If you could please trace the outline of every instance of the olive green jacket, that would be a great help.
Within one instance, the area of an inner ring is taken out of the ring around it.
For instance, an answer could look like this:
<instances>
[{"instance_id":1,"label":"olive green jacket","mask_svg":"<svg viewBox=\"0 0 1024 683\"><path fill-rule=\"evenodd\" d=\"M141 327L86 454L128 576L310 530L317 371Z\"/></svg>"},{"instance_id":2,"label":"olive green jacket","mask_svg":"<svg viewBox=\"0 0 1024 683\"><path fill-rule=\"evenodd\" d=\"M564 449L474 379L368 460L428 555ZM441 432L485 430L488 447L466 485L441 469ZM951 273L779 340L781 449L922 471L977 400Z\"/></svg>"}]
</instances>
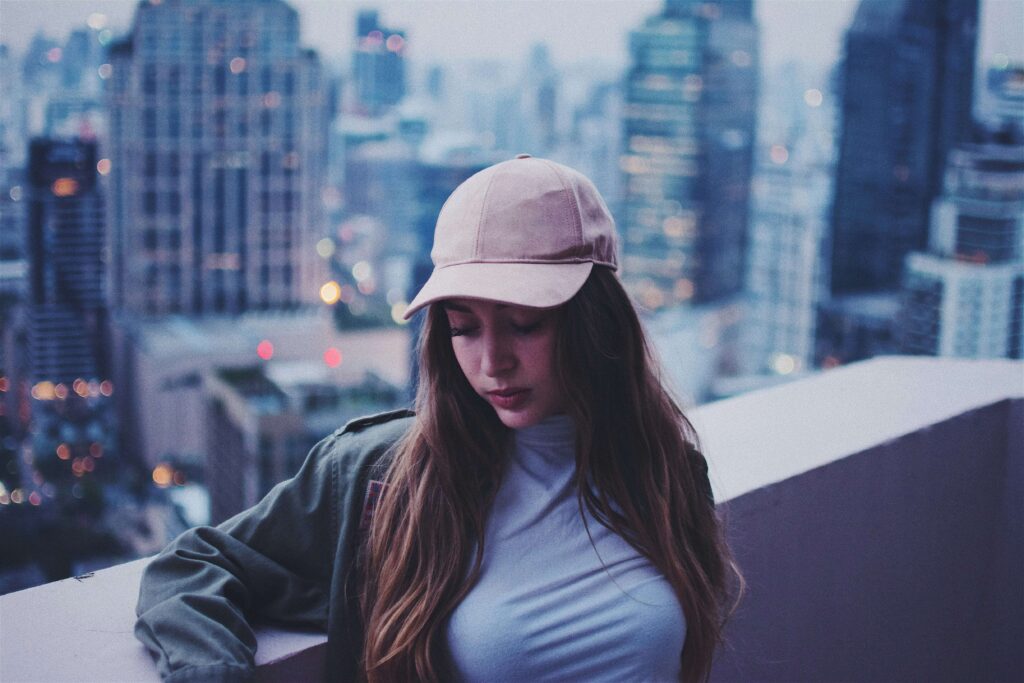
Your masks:
<instances>
[{"instance_id":1,"label":"olive green jacket","mask_svg":"<svg viewBox=\"0 0 1024 683\"><path fill-rule=\"evenodd\" d=\"M259 504L216 527L198 527L185 532L160 553L146 568L140 587L135 634L154 655L161 678L171 681L249 681L254 676L256 641L249 620L258 619L325 630L328 635L326 671L328 681L354 681L363 636L356 596L355 561L369 483L384 470L387 451L411 426L412 412L395 411L353 421L315 445L296 476L276 486Z\"/></svg>"}]
</instances>

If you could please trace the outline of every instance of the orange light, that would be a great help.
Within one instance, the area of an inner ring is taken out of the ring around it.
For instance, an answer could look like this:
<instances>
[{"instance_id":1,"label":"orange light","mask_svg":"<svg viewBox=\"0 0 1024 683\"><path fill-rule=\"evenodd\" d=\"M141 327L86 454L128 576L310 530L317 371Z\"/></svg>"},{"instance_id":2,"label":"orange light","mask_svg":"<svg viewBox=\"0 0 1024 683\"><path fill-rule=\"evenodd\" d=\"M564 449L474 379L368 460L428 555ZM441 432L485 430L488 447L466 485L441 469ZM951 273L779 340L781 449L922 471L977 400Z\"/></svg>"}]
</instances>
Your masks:
<instances>
[{"instance_id":1,"label":"orange light","mask_svg":"<svg viewBox=\"0 0 1024 683\"><path fill-rule=\"evenodd\" d=\"M100 392L102 396L108 397L112 395L113 391L113 384L108 380L104 380L100 385Z\"/></svg>"},{"instance_id":2,"label":"orange light","mask_svg":"<svg viewBox=\"0 0 1024 683\"><path fill-rule=\"evenodd\" d=\"M104 158L97 161L97 171L100 175L105 176L109 174L111 169L111 163L110 159Z\"/></svg>"},{"instance_id":3,"label":"orange light","mask_svg":"<svg viewBox=\"0 0 1024 683\"><path fill-rule=\"evenodd\" d=\"M154 483L161 488L167 487L172 482L173 476L173 469L168 465L164 463L160 463L153 471L152 476Z\"/></svg>"},{"instance_id":4,"label":"orange light","mask_svg":"<svg viewBox=\"0 0 1024 683\"><path fill-rule=\"evenodd\" d=\"M241 73L245 70L246 66L246 59L239 57L234 57L230 62L229 66L231 73L236 75Z\"/></svg>"},{"instance_id":5,"label":"orange light","mask_svg":"<svg viewBox=\"0 0 1024 683\"><path fill-rule=\"evenodd\" d=\"M70 456L70 450L67 444L62 443L57 447L56 452L58 457L62 460L68 460Z\"/></svg>"},{"instance_id":6,"label":"orange light","mask_svg":"<svg viewBox=\"0 0 1024 683\"><path fill-rule=\"evenodd\" d=\"M55 387L53 383L48 381L36 383L31 390L31 397L38 400L52 400L55 396Z\"/></svg>"},{"instance_id":7,"label":"orange light","mask_svg":"<svg viewBox=\"0 0 1024 683\"><path fill-rule=\"evenodd\" d=\"M393 34L387 38L385 44L387 49L392 52L399 52L404 45L404 40L399 34Z\"/></svg>"},{"instance_id":8,"label":"orange light","mask_svg":"<svg viewBox=\"0 0 1024 683\"><path fill-rule=\"evenodd\" d=\"M332 305L338 302L341 297L341 287L337 282L332 280L324 284L320 289L320 297L325 304Z\"/></svg>"},{"instance_id":9,"label":"orange light","mask_svg":"<svg viewBox=\"0 0 1024 683\"><path fill-rule=\"evenodd\" d=\"M88 396L89 392L88 383L81 379L76 379L73 384L73 389L76 394L84 398Z\"/></svg>"},{"instance_id":10,"label":"orange light","mask_svg":"<svg viewBox=\"0 0 1024 683\"><path fill-rule=\"evenodd\" d=\"M330 347L325 352L323 357L326 364L330 367L336 367L342 363L342 354L340 350L334 347Z\"/></svg>"},{"instance_id":11,"label":"orange light","mask_svg":"<svg viewBox=\"0 0 1024 683\"><path fill-rule=\"evenodd\" d=\"M58 197L65 197L72 196L77 193L79 186L77 181L71 178L59 178L52 184L51 189L53 194Z\"/></svg>"},{"instance_id":12,"label":"orange light","mask_svg":"<svg viewBox=\"0 0 1024 683\"><path fill-rule=\"evenodd\" d=\"M274 351L274 345L268 340L262 340L257 346L257 355L263 360L269 360L273 357Z\"/></svg>"},{"instance_id":13,"label":"orange light","mask_svg":"<svg viewBox=\"0 0 1024 683\"><path fill-rule=\"evenodd\" d=\"M54 392L57 398L63 400L68 396L68 390L66 386L62 383L55 386Z\"/></svg>"}]
</instances>

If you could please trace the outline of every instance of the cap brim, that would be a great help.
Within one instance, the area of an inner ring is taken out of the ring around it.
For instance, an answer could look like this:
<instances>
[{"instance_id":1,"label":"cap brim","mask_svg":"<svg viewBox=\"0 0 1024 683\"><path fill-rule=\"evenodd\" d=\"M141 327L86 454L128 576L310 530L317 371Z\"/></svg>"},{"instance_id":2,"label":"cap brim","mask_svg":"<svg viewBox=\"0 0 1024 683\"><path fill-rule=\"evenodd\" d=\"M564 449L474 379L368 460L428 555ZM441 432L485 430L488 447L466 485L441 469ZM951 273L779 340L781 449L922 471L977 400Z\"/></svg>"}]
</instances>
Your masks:
<instances>
[{"instance_id":1,"label":"cap brim","mask_svg":"<svg viewBox=\"0 0 1024 683\"><path fill-rule=\"evenodd\" d=\"M402 318L408 319L417 311L427 305L443 299L458 298L478 299L538 308L554 307L566 302L582 287L593 267L592 261L575 263L524 263L520 262L502 263L462 263L435 269L431 276L410 304Z\"/></svg>"}]
</instances>

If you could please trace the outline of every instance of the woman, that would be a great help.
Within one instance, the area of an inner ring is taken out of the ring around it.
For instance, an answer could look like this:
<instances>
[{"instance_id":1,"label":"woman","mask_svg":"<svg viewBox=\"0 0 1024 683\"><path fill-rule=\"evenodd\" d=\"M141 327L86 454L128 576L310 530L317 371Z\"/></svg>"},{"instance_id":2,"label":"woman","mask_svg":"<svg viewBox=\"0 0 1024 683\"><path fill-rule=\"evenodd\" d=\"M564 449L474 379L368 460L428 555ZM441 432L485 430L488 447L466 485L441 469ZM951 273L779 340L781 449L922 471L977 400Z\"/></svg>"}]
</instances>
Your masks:
<instances>
[{"instance_id":1,"label":"woman","mask_svg":"<svg viewBox=\"0 0 1024 683\"><path fill-rule=\"evenodd\" d=\"M195 529L176 541L150 565L143 580L136 633L156 654L162 675L174 680L243 679L251 674L255 642L246 618L257 616L327 627L329 680L706 680L720 635L733 570L715 513L704 459L695 448L692 427L662 385L635 312L614 273L616 240L612 219L592 182L568 167L523 155L476 174L456 189L438 216L431 277L411 304L407 316L427 306L420 344L420 372L415 414L389 414L355 422L317 445L296 477L276 487L260 505L214 529Z\"/></svg>"}]
</instances>

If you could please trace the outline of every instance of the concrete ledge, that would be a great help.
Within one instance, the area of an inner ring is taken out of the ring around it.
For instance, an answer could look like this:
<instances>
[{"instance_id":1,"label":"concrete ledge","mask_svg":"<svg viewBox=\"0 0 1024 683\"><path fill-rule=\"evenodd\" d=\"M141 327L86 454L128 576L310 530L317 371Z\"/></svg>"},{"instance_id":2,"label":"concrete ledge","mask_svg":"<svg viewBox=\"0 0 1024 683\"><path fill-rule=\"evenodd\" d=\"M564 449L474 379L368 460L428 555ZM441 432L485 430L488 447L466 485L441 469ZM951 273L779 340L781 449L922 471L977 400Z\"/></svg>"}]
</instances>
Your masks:
<instances>
[{"instance_id":1,"label":"concrete ledge","mask_svg":"<svg viewBox=\"0 0 1024 683\"><path fill-rule=\"evenodd\" d=\"M966 413L729 501L725 506L731 545L750 589L726 633L728 646L720 652L712 681L992 681L1024 681L1024 580L1019 570L1024 566L1024 399L1007 399Z\"/></svg>"},{"instance_id":2,"label":"concrete ledge","mask_svg":"<svg viewBox=\"0 0 1024 683\"><path fill-rule=\"evenodd\" d=\"M74 681L105 683L143 683L159 681L156 668L147 651L133 636L134 612L141 575L149 559L143 559L95 572L92 576L68 579L0 597L0 681L7 683L60 683ZM326 639L324 634L257 627L257 655L258 681L321 680Z\"/></svg>"}]
</instances>

